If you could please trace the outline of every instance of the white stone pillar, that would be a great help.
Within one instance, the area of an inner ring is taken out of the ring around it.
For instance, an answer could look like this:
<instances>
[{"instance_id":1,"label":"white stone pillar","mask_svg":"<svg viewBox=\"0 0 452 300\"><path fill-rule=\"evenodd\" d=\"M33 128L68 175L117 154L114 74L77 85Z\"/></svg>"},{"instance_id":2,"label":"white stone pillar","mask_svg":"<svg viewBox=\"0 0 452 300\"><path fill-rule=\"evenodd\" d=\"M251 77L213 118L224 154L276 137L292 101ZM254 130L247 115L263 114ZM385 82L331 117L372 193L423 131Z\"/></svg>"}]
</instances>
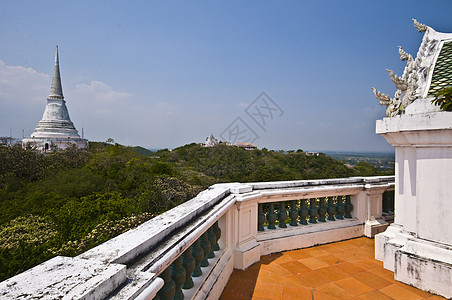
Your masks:
<instances>
[{"instance_id":1,"label":"white stone pillar","mask_svg":"<svg viewBox=\"0 0 452 300\"><path fill-rule=\"evenodd\" d=\"M365 191L361 191L358 193L350 196L350 199L353 206L353 211L352 209L351 215L355 218L357 218L363 225L366 221L367 219L368 203L368 199L367 201L368 196L366 192Z\"/></svg>"},{"instance_id":2,"label":"white stone pillar","mask_svg":"<svg viewBox=\"0 0 452 300\"><path fill-rule=\"evenodd\" d=\"M430 112L425 113L401 115L377 121L377 133L381 135L396 148L396 165L395 222L383 233L376 236L375 246L377 259L383 260L385 268L394 271L396 280L403 282L448 298L452 297L452 226L450 220L450 216L452 212L452 112Z\"/></svg>"},{"instance_id":3,"label":"white stone pillar","mask_svg":"<svg viewBox=\"0 0 452 300\"><path fill-rule=\"evenodd\" d=\"M368 237L373 238L377 234L383 232L387 228L389 224L382 218L382 196L386 189L386 186L381 188L368 188L365 193L366 197L366 219L364 227L364 235Z\"/></svg>"},{"instance_id":4,"label":"white stone pillar","mask_svg":"<svg viewBox=\"0 0 452 300\"><path fill-rule=\"evenodd\" d=\"M257 231L257 220L258 206L256 197L251 197L251 200L244 199L240 194L248 193L252 191L252 186L245 184L234 184L230 189L231 193L236 194L236 204L234 205L232 221L230 224L229 229L234 235L233 239L234 241L234 268L243 270L260 260L260 244L256 241Z\"/></svg>"},{"instance_id":5,"label":"white stone pillar","mask_svg":"<svg viewBox=\"0 0 452 300\"><path fill-rule=\"evenodd\" d=\"M234 252L234 268L239 269L245 269L256 262L260 260L260 244L256 241L257 231L257 223L258 205L257 201L243 202L237 201L235 206L237 210L236 213L237 219L235 223L237 227L237 243Z\"/></svg>"}]
</instances>

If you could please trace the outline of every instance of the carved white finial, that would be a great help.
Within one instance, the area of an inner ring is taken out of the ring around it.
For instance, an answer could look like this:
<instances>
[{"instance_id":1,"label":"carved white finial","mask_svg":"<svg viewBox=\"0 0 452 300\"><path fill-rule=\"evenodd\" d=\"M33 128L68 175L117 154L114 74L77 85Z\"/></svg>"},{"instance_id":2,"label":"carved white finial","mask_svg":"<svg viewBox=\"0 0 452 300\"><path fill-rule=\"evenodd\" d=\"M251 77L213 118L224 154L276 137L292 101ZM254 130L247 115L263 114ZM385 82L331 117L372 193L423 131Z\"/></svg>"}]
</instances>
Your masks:
<instances>
[{"instance_id":1,"label":"carved white finial","mask_svg":"<svg viewBox=\"0 0 452 300\"><path fill-rule=\"evenodd\" d=\"M394 73L392 70L386 69L387 73L388 72L391 79L395 85L397 89L403 91L407 90L408 86L407 82L403 79L395 74Z\"/></svg>"},{"instance_id":2,"label":"carved white finial","mask_svg":"<svg viewBox=\"0 0 452 300\"><path fill-rule=\"evenodd\" d=\"M391 102L391 98L386 94L384 94L376 90L377 89L373 87L371 88L375 96L379 101L380 105L389 105Z\"/></svg>"},{"instance_id":3,"label":"carved white finial","mask_svg":"<svg viewBox=\"0 0 452 300\"><path fill-rule=\"evenodd\" d=\"M399 50L398 53L399 51L400 59L403 61L405 61L410 59L410 56L412 59L412 56L406 52L405 52L401 46L398 46Z\"/></svg>"},{"instance_id":4,"label":"carved white finial","mask_svg":"<svg viewBox=\"0 0 452 300\"><path fill-rule=\"evenodd\" d=\"M379 101L380 105L387 105L386 110L385 112L387 117L392 117L396 116L399 112L400 102L396 92L396 98L393 99L389 97L389 96L378 91L373 87L372 88L373 92L375 96Z\"/></svg>"},{"instance_id":5,"label":"carved white finial","mask_svg":"<svg viewBox=\"0 0 452 300\"><path fill-rule=\"evenodd\" d=\"M424 24L418 22L417 20L413 18L412 20L413 20L415 28L419 31L417 32L425 32L428 28L428 26Z\"/></svg>"}]
</instances>

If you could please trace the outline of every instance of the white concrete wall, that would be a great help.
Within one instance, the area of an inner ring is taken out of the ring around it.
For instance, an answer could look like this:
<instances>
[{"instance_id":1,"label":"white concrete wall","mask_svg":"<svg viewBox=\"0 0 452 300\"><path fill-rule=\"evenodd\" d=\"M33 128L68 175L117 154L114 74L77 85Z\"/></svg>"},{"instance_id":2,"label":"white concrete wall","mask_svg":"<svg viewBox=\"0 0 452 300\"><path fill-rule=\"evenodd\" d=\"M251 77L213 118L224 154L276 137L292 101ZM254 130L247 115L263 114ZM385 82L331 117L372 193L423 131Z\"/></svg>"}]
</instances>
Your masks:
<instances>
[{"instance_id":1,"label":"white concrete wall","mask_svg":"<svg viewBox=\"0 0 452 300\"><path fill-rule=\"evenodd\" d=\"M452 211L452 190L451 186L452 170L452 112L434 112L401 115L377 121L377 132L396 148L396 165L395 224L390 226L386 232L376 236L376 258L384 261L384 267L395 272L395 278L400 281L443 296L448 298L452 297L452 291L450 287L452 280L452 232L450 222L450 215Z\"/></svg>"},{"instance_id":2,"label":"white concrete wall","mask_svg":"<svg viewBox=\"0 0 452 300\"><path fill-rule=\"evenodd\" d=\"M344 219L346 220L334 221L329 221L322 223L306 225L302 225L295 227L288 225L287 229L266 230L257 234L257 239L260 249L260 256L285 251L310 247L314 246L363 236L363 230L364 226L358 219Z\"/></svg>"},{"instance_id":3,"label":"white concrete wall","mask_svg":"<svg viewBox=\"0 0 452 300\"><path fill-rule=\"evenodd\" d=\"M421 148L417 149L417 158L416 162L417 170L417 176L416 180L417 190L417 202L414 206L418 213L416 217L416 232L419 237L428 240L446 244L452 245L452 227L450 218L452 213L452 147L444 148Z\"/></svg>"}]
</instances>

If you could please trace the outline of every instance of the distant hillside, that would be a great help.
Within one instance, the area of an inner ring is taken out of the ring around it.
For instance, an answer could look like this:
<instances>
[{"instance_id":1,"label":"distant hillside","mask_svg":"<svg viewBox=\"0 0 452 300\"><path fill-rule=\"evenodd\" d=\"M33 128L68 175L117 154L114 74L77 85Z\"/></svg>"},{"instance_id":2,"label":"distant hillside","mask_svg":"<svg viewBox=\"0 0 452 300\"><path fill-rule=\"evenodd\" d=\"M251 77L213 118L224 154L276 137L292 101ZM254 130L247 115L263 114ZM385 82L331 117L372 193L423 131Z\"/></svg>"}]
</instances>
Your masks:
<instances>
[{"instance_id":1,"label":"distant hillside","mask_svg":"<svg viewBox=\"0 0 452 300\"><path fill-rule=\"evenodd\" d=\"M144 148L140 146L135 146L131 147L131 146L127 148L129 148L136 152L136 153L147 156L151 156L154 155L154 151L152 151L148 149Z\"/></svg>"},{"instance_id":2,"label":"distant hillside","mask_svg":"<svg viewBox=\"0 0 452 300\"><path fill-rule=\"evenodd\" d=\"M88 150L69 149L44 155L23 149L19 146L0 146L0 281L56 255L76 255L125 231L191 198L214 183L237 181L241 182L287 180L379 175L384 174L366 162L360 162L355 169L348 168L341 162L325 155L307 156L304 152L288 153L263 150L248 151L234 146L219 145L213 148L204 148L197 144L190 144L171 150L150 151L141 147L125 147L119 144L95 143L91 142Z\"/></svg>"},{"instance_id":3,"label":"distant hillside","mask_svg":"<svg viewBox=\"0 0 452 300\"><path fill-rule=\"evenodd\" d=\"M190 144L174 149L172 151L162 150L155 153L162 160L175 165L180 168L190 168L196 171L201 172L207 176L212 177L217 181L237 181L241 182L308 179L329 178L333 178L355 176L367 176L380 174L380 172L369 164L365 163L360 164L360 168L354 170L346 167L343 162L322 154L318 156L308 156L303 152L296 152L288 153L264 150L255 150L251 151L236 147L220 144L212 148L206 148L202 147L198 144Z\"/></svg>"},{"instance_id":4,"label":"distant hillside","mask_svg":"<svg viewBox=\"0 0 452 300\"><path fill-rule=\"evenodd\" d=\"M395 152L324 152L329 156L339 160L343 161L352 165L356 165L362 162L368 163L376 168L381 171L393 171L395 167Z\"/></svg>"}]
</instances>

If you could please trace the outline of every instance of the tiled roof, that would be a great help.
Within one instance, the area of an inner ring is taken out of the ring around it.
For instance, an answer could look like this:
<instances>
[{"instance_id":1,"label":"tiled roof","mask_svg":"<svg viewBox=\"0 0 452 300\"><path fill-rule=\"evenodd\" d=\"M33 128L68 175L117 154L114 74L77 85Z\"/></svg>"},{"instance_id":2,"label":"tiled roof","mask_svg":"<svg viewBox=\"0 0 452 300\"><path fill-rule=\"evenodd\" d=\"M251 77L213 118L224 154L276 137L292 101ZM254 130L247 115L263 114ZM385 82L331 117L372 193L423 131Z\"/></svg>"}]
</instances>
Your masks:
<instances>
[{"instance_id":1,"label":"tiled roof","mask_svg":"<svg viewBox=\"0 0 452 300\"><path fill-rule=\"evenodd\" d=\"M246 142L240 142L236 144L238 147L258 147L250 143Z\"/></svg>"},{"instance_id":2,"label":"tiled roof","mask_svg":"<svg viewBox=\"0 0 452 300\"><path fill-rule=\"evenodd\" d=\"M428 98L429 97L435 96L437 92L444 88L452 85L452 41L443 43L443 45L435 66L428 94Z\"/></svg>"}]
</instances>

